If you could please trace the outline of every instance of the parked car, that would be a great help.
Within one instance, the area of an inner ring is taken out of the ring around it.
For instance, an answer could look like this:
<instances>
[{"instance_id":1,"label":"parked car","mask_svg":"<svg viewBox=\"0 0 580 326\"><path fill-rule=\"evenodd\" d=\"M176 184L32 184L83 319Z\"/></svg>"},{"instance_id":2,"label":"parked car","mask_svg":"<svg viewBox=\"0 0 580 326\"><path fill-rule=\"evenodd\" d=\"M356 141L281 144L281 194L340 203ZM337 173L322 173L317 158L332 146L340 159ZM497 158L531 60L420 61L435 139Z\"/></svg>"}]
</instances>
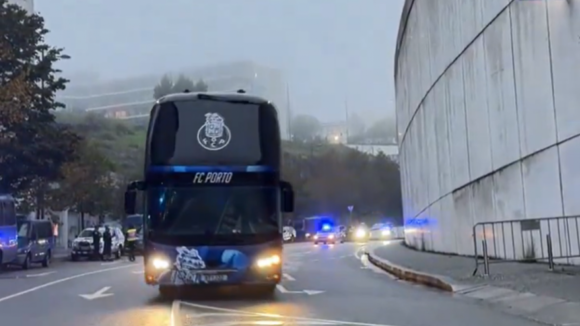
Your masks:
<instances>
[{"instance_id":1,"label":"parked car","mask_svg":"<svg viewBox=\"0 0 580 326\"><path fill-rule=\"evenodd\" d=\"M51 261L54 242L54 237L52 223L47 220L21 220L17 222L18 226L17 241L18 245L17 258L14 263L19 265L24 269L28 269L32 263L40 263L44 267L48 267Z\"/></svg>"},{"instance_id":2,"label":"parked car","mask_svg":"<svg viewBox=\"0 0 580 326\"><path fill-rule=\"evenodd\" d=\"M296 239L296 231L294 227L290 226L284 226L283 229L283 238L284 242L294 242Z\"/></svg>"},{"instance_id":3,"label":"parked car","mask_svg":"<svg viewBox=\"0 0 580 326\"><path fill-rule=\"evenodd\" d=\"M93 254L93 233L95 229L94 227L90 227L84 229L75 239L72 244L71 260L76 261L81 257L91 257ZM112 242L112 252L117 260L123 255L125 240L125 236L119 227L110 227L113 237ZM99 254L103 254L103 240L101 235ZM99 227L99 232L103 235L105 229L104 227Z\"/></svg>"}]
</instances>

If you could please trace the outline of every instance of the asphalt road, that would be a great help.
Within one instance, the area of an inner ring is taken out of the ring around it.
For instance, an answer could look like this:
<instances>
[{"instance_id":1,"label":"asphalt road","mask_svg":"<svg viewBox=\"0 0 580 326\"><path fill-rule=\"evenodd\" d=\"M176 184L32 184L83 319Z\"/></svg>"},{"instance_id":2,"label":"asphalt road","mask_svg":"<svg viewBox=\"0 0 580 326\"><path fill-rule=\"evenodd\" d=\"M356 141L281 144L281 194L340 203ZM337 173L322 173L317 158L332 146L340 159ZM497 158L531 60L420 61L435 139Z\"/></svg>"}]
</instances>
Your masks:
<instances>
[{"instance_id":1,"label":"asphalt road","mask_svg":"<svg viewBox=\"0 0 580 326\"><path fill-rule=\"evenodd\" d=\"M141 263L118 262L112 263L88 262L63 262L46 269L39 268L25 271L0 272L0 313L2 325L83 326L97 325L121 326L258 325L347 325L370 326L386 325L401 326L513 326L536 325L529 321L493 310L476 302L396 280L368 265L361 253L362 245L350 243L331 246L316 246L305 243L287 245L284 250L285 278L274 299L246 298L230 294L207 299L194 298L170 301L159 298L157 289L144 285Z\"/></svg>"}]
</instances>

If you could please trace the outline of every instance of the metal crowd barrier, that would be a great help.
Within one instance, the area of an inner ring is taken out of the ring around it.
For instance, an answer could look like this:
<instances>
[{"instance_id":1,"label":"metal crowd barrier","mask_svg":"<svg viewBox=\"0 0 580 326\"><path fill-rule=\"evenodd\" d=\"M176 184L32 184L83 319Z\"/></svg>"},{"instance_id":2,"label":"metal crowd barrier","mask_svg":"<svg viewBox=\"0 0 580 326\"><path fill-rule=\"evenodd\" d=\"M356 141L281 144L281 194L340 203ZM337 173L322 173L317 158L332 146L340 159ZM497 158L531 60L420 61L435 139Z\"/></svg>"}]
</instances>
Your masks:
<instances>
[{"instance_id":1,"label":"metal crowd barrier","mask_svg":"<svg viewBox=\"0 0 580 326\"><path fill-rule=\"evenodd\" d=\"M563 216L559 217L484 222L476 223L473 227L473 237L475 265L473 276L477 274L480 264L484 266L484 275L490 275L490 267L491 263L512 262L534 262L547 263L549 269L553 271L555 263L572 264L571 259L580 257L580 216Z\"/></svg>"}]
</instances>

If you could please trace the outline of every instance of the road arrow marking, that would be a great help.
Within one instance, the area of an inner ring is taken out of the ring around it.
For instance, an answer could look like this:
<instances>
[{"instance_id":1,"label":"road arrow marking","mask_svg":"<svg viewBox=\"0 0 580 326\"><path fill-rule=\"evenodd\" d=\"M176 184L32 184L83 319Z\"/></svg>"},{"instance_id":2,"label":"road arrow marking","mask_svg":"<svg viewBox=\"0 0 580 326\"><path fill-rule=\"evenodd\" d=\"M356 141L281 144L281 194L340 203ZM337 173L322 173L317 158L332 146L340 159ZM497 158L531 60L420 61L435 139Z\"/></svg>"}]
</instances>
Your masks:
<instances>
[{"instance_id":1,"label":"road arrow marking","mask_svg":"<svg viewBox=\"0 0 580 326\"><path fill-rule=\"evenodd\" d=\"M279 292L286 294L301 294L314 295L319 294L325 292L323 291L311 290L293 291L286 289L283 285L279 284L276 287Z\"/></svg>"},{"instance_id":2,"label":"road arrow marking","mask_svg":"<svg viewBox=\"0 0 580 326\"><path fill-rule=\"evenodd\" d=\"M291 291L286 289L283 285L279 284L276 285L277 290L281 292L282 293L290 293L294 294L303 293L302 291Z\"/></svg>"},{"instance_id":3,"label":"road arrow marking","mask_svg":"<svg viewBox=\"0 0 580 326\"><path fill-rule=\"evenodd\" d=\"M27 278L40 277L49 275L54 273L57 271L50 271L52 272L47 272L43 273L35 274L26 275Z\"/></svg>"},{"instance_id":4,"label":"road arrow marking","mask_svg":"<svg viewBox=\"0 0 580 326\"><path fill-rule=\"evenodd\" d=\"M101 289L92 294L84 294L78 295L85 299L90 300L98 299L100 298L112 296L115 294L111 293L105 293L112 287L105 287Z\"/></svg>"},{"instance_id":5,"label":"road arrow marking","mask_svg":"<svg viewBox=\"0 0 580 326\"><path fill-rule=\"evenodd\" d=\"M311 290L303 290L304 293L308 295L314 295L319 294L324 292L325 291Z\"/></svg>"},{"instance_id":6,"label":"road arrow marking","mask_svg":"<svg viewBox=\"0 0 580 326\"><path fill-rule=\"evenodd\" d=\"M284 273L283 276L286 280L291 281L295 281L295 280L291 275Z\"/></svg>"}]
</instances>

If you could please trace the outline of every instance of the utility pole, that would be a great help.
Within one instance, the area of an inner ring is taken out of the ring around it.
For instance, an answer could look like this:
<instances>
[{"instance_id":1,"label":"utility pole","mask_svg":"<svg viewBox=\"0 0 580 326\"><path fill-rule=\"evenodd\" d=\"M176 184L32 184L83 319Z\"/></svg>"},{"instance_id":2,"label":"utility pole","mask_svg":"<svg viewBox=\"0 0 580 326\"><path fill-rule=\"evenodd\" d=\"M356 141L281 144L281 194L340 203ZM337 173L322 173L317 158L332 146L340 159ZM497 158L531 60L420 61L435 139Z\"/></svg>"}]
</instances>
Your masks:
<instances>
[{"instance_id":1,"label":"utility pole","mask_svg":"<svg viewBox=\"0 0 580 326\"><path fill-rule=\"evenodd\" d=\"M292 115L290 97L290 89L288 83L286 86L287 105L286 109L287 123L287 128L288 138L291 142L293 140L292 127Z\"/></svg>"},{"instance_id":2,"label":"utility pole","mask_svg":"<svg viewBox=\"0 0 580 326\"><path fill-rule=\"evenodd\" d=\"M350 126L349 121L349 115L348 102L348 98L345 96L344 104L345 110L346 131L346 143L348 146L349 142L349 130Z\"/></svg>"}]
</instances>

